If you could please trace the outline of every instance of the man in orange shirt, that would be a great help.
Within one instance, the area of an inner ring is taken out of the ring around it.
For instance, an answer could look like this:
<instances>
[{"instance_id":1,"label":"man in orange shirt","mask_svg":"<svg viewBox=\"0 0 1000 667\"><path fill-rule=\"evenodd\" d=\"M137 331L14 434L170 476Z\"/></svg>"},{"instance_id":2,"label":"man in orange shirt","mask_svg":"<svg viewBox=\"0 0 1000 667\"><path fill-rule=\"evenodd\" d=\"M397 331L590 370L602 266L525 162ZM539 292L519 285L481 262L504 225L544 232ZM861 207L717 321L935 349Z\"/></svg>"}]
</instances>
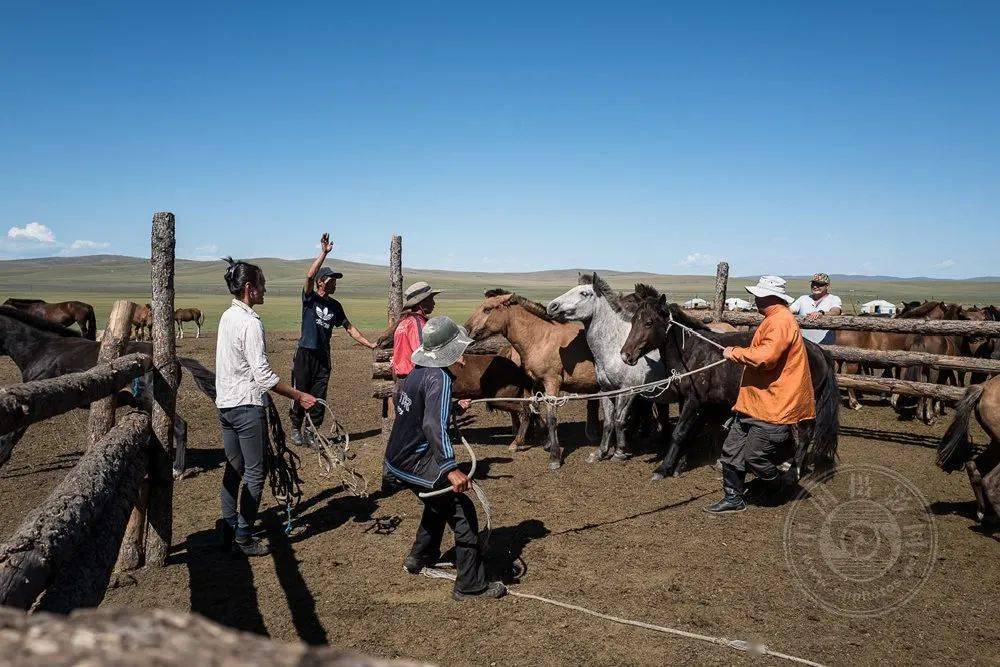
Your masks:
<instances>
[{"instance_id":1,"label":"man in orange shirt","mask_svg":"<svg viewBox=\"0 0 1000 667\"><path fill-rule=\"evenodd\" d=\"M786 282L778 276L762 276L756 286L746 286L747 291L754 295L757 308L765 316L747 348L729 347L722 352L724 357L745 367L729 433L724 443L722 457L724 497L705 509L710 513L723 514L746 510L744 494L744 479L748 468L754 473L762 487L764 499L774 499L781 492L782 480L776 464L788 457L792 425L815 418L815 404L806 348L799 326L788 306L794 300L786 293Z\"/></svg>"}]
</instances>

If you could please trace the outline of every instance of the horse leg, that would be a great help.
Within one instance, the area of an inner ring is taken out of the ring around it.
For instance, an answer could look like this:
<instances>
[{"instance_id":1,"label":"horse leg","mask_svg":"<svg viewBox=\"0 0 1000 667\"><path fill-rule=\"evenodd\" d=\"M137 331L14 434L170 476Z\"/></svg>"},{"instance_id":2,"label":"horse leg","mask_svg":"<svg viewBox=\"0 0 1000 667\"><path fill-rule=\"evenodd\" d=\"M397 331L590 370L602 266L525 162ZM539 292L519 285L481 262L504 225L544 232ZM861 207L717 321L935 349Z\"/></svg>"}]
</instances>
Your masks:
<instances>
[{"instance_id":1,"label":"horse leg","mask_svg":"<svg viewBox=\"0 0 1000 667\"><path fill-rule=\"evenodd\" d=\"M200 339L201 327L201 325L196 322L197 333L196 334L196 339Z\"/></svg>"},{"instance_id":2,"label":"horse leg","mask_svg":"<svg viewBox=\"0 0 1000 667\"><path fill-rule=\"evenodd\" d=\"M678 420L673 429L670 446L663 461L653 474L652 481L658 481L669 475L676 474L675 466L681 448L696 420L700 407L700 403L692 397L688 397L683 402Z\"/></svg>"},{"instance_id":3,"label":"horse leg","mask_svg":"<svg viewBox=\"0 0 1000 667\"><path fill-rule=\"evenodd\" d=\"M862 406L858 400L857 395L854 389L847 389L847 408L854 410L860 410ZM844 373L849 374L859 374L860 368L860 364L856 362L845 362L843 366Z\"/></svg>"},{"instance_id":4,"label":"horse leg","mask_svg":"<svg viewBox=\"0 0 1000 667\"><path fill-rule=\"evenodd\" d=\"M599 440L600 436L600 423L598 411L600 406L597 401L587 401L587 410L586 437L589 443L593 444Z\"/></svg>"},{"instance_id":5,"label":"horse leg","mask_svg":"<svg viewBox=\"0 0 1000 667\"><path fill-rule=\"evenodd\" d=\"M186 450L188 426L186 421L177 415L175 415L174 424L174 435L175 455L173 465L173 473L174 479L182 479L186 468Z\"/></svg>"},{"instance_id":6,"label":"horse leg","mask_svg":"<svg viewBox=\"0 0 1000 667\"><path fill-rule=\"evenodd\" d=\"M631 451L626 436L625 430L627 418L632 405L635 399L635 394L618 397L615 402L616 406L616 418L614 423L617 441L614 455L614 459L618 461L624 461L632 457Z\"/></svg>"},{"instance_id":7,"label":"horse leg","mask_svg":"<svg viewBox=\"0 0 1000 667\"><path fill-rule=\"evenodd\" d=\"M559 444L557 429L558 423L556 406L552 405L547 405L547 410L546 421L548 432L548 449L551 456L547 467L551 470L555 470L562 466L562 450Z\"/></svg>"},{"instance_id":8,"label":"horse leg","mask_svg":"<svg viewBox=\"0 0 1000 667\"><path fill-rule=\"evenodd\" d=\"M610 447L610 440L615 431L615 411L613 398L603 397L599 400L604 412L605 427L602 433L599 447L587 457L587 463L593 463L608 458L608 454Z\"/></svg>"},{"instance_id":9,"label":"horse leg","mask_svg":"<svg viewBox=\"0 0 1000 667\"><path fill-rule=\"evenodd\" d=\"M525 443L531 424L531 416L530 412L525 411L523 412L511 412L512 426L515 432L515 437L509 446L509 451L519 451L525 449Z\"/></svg>"}]
</instances>

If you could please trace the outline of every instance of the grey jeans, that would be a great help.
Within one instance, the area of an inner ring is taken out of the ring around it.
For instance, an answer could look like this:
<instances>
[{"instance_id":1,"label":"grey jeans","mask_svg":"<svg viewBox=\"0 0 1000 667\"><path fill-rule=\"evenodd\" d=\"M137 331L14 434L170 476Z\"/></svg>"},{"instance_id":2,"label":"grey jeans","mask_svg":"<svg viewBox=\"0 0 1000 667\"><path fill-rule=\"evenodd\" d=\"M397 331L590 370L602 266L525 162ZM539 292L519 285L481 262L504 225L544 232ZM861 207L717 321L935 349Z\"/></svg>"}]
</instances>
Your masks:
<instances>
[{"instance_id":1,"label":"grey jeans","mask_svg":"<svg viewBox=\"0 0 1000 667\"><path fill-rule=\"evenodd\" d=\"M743 473L749 469L758 479L771 480L778 476L777 464L789 457L792 440L791 426L783 424L773 424L737 414L734 419L723 446L721 462Z\"/></svg>"},{"instance_id":2,"label":"grey jeans","mask_svg":"<svg viewBox=\"0 0 1000 667\"><path fill-rule=\"evenodd\" d=\"M264 458L264 445L265 431L263 407L254 405L244 405L219 410L219 415L226 461L221 493L222 518L235 528L237 538L249 537L259 508L265 479ZM240 499L237 513L237 495Z\"/></svg>"}]
</instances>

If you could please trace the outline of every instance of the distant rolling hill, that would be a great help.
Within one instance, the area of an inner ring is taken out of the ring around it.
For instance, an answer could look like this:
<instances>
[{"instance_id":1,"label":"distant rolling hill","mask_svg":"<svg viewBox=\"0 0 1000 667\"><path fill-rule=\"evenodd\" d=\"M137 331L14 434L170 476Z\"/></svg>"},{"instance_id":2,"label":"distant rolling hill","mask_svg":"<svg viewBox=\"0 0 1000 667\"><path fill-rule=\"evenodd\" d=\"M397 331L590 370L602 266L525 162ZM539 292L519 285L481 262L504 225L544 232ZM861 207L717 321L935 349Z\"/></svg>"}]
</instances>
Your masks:
<instances>
[{"instance_id":1,"label":"distant rolling hill","mask_svg":"<svg viewBox=\"0 0 1000 667\"><path fill-rule=\"evenodd\" d=\"M58 300L76 298L93 303L102 319L115 298L125 297L140 301L149 300L149 264L147 259L110 255L0 261L0 299L16 296ZM541 301L549 300L577 283L578 273L594 269L569 269L516 273L465 272L404 268L406 283L424 279L445 292L439 300L442 312L464 319L481 297L484 289L506 287ZM952 280L832 275L833 291L843 297L849 313L854 305L877 297L896 302L917 299L936 299L966 303L1000 303L1000 277ZM327 263L346 274L337 292L357 324L371 328L384 325L387 267L332 258ZM225 263L218 261L177 260L176 288L178 306L197 305L204 308L210 328L229 299L222 280ZM299 288L311 261L259 258L250 260L262 266L268 279L268 302L260 312L273 314L281 328L295 328ZM636 282L646 282L666 291L671 298L680 301L696 296L711 299L714 288L714 275L674 275L597 269L598 273L618 289L631 290ZM730 277L730 295L744 296L742 285L757 282L755 277ZM809 276L789 277L790 290L794 295L807 292Z\"/></svg>"}]
</instances>

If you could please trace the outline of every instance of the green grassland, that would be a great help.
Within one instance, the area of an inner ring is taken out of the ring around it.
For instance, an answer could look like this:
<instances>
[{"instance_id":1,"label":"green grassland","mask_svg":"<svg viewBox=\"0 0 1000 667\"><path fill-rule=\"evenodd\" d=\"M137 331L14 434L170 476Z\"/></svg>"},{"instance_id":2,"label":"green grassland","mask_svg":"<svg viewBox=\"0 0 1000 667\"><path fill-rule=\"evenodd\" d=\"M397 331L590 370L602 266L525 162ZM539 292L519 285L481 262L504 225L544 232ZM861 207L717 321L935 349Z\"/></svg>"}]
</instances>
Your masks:
<instances>
[{"instance_id":1,"label":"green grassland","mask_svg":"<svg viewBox=\"0 0 1000 667\"><path fill-rule=\"evenodd\" d=\"M40 298L49 301L74 299L94 305L101 328L115 299L128 298L140 303L149 301L149 264L144 259L114 256L0 261L0 301L9 297ZM446 293L438 297L438 312L463 322L481 300L483 290L502 286L544 303L577 283L578 269L520 273L457 272L415 269L405 271L404 282L425 280ZM856 304L878 297L893 301L934 299L967 304L1000 303L1000 282L978 280L834 279L833 292L843 297L848 315ZM352 321L363 330L376 330L385 325L387 267L331 259L328 263L344 273L337 295ZM269 330L290 331L299 328L301 283L311 260L253 259L265 270L268 291L265 304L257 308ZM220 316L230 301L223 284L224 263L177 260L176 307L200 307L206 316L205 330L214 330ZM714 289L714 275L667 275L597 269L617 289L631 290L635 282L647 282L666 292L673 300L682 301L697 295L710 300ZM756 278L730 278L730 296L746 296L741 285L756 282ZM807 292L808 278L789 279L790 291L795 295Z\"/></svg>"}]
</instances>

